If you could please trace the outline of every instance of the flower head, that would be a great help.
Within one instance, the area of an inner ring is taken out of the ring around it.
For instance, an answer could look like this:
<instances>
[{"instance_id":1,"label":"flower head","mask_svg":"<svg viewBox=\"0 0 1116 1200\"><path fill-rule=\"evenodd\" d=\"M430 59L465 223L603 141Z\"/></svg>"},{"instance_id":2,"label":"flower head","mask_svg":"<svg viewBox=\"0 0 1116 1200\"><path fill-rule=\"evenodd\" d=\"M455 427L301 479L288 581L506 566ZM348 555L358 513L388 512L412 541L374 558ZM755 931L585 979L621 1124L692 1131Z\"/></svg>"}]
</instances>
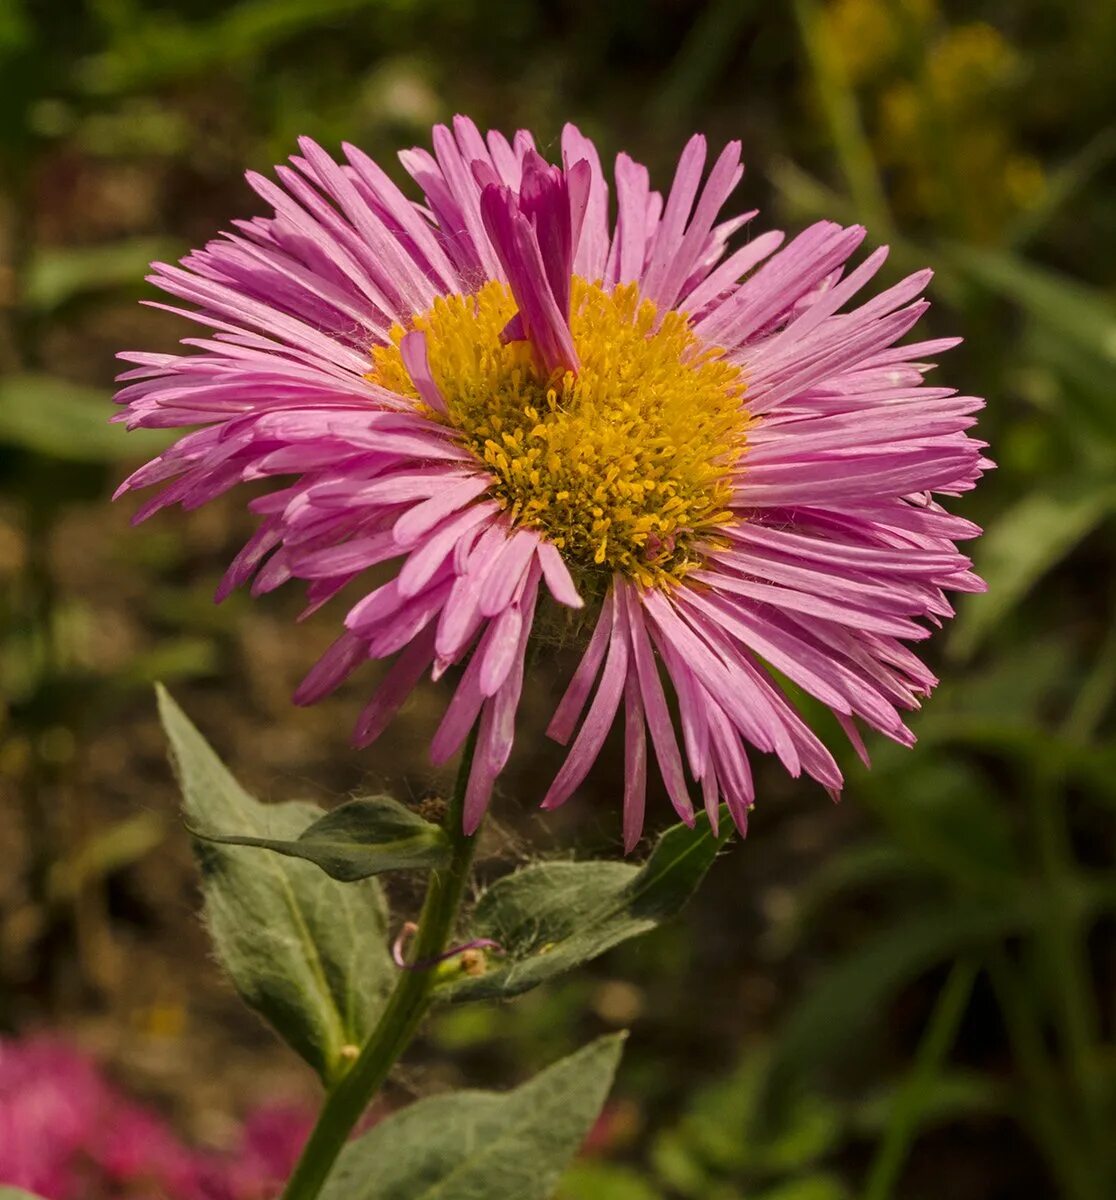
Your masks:
<instances>
[{"instance_id":1,"label":"flower head","mask_svg":"<svg viewBox=\"0 0 1116 1200\"><path fill-rule=\"evenodd\" d=\"M596 148L572 125L563 130L561 167L546 162L524 130L511 142L462 118L433 130L434 155L416 148L400 156L424 197L411 201L369 157L348 145L341 165L308 139L275 182L250 173L249 182L272 208L150 279L194 307L180 312L212 330L183 355L131 353L119 398L130 426L199 426L122 486L167 485L137 516L177 503L194 508L242 481L285 478L282 486L250 504L262 522L225 577L218 597L251 579L258 595L294 578L306 581L311 612L378 563L396 563L394 574L350 608L341 635L296 692L298 703L316 702L368 659L393 660L355 727L360 745L377 738L422 676L463 668L431 747L436 764L449 759L479 721L464 820L474 830L511 751L529 637L543 604L590 609L594 632L547 732L571 749L542 803L560 805L582 782L622 708L625 730L624 842L634 846L643 825L648 733L670 800L683 820L693 820L686 766L713 821L723 799L742 830L755 797L747 747L774 753L794 776L805 771L835 793L843 782L835 760L789 702L773 670L829 706L862 756L857 720L904 744L914 740L901 718L936 681L904 643L922 639L952 611L944 593L983 586L954 542L979 532L932 498L967 491L989 464L966 431L982 401L922 383L927 359L955 343L947 339L896 346L924 312L925 271L857 304L887 254L882 248L848 269L865 230L819 221L784 246L781 232L764 233L729 251L729 239L756 214L717 221L742 172L738 142L728 144L705 177L706 141L697 135L685 147L664 203L643 167L621 153L614 164L615 215ZM668 705L664 676L677 698L677 725Z\"/></svg>"}]
</instances>

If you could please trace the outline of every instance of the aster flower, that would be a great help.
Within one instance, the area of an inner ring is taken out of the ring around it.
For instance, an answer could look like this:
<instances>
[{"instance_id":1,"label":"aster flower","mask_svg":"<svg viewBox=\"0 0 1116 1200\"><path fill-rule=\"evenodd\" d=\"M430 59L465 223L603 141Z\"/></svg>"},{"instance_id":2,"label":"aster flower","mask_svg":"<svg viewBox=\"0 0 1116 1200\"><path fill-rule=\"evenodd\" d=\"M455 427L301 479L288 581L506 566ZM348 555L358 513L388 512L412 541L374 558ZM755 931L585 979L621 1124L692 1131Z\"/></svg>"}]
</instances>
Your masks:
<instances>
[{"instance_id":1,"label":"aster flower","mask_svg":"<svg viewBox=\"0 0 1116 1200\"><path fill-rule=\"evenodd\" d=\"M671 801L682 820L694 820L686 766L714 823L722 799L742 831L755 797L748 748L774 753L793 776L805 772L836 794L843 780L833 757L786 697L780 676L828 705L862 757L858 721L905 745L914 741L902 718L937 681L907 646L952 614L945 592L982 588L955 543L980 531L933 499L969 490L988 464L967 432L982 401L922 383L929 359L955 343L945 339L898 345L926 309L924 271L866 300L857 297L884 263L886 247L849 266L866 231L822 220L789 241L770 231L729 250L729 240L757 214L717 219L742 174L739 142L728 144L703 180L707 143L697 135L685 147L664 203L641 165L621 153L614 164L615 206L595 145L570 124L561 135L561 167L546 162L525 130L509 141L461 117L433 131L433 154L414 148L400 157L424 198L411 201L375 162L351 145L341 165L308 138L275 181L247 175L274 215L249 219L176 265L156 264L151 282L194 307L178 311L210 329L183 355L130 352L119 399L129 426L196 427L120 489L166 484L136 519L174 503L193 509L242 481L283 480L249 505L262 521L221 582L219 599L251 578L255 595L300 578L313 611L379 563L395 563L393 575L350 607L341 634L296 692L297 703L315 703L368 659L393 659L355 728L358 745L376 739L422 677L462 667L430 752L445 763L480 722L465 804L466 830L477 827L512 748L529 638L545 610L584 610L593 632L547 732L571 749L541 803L557 807L581 784L622 709L625 735L624 844L634 846L642 830L649 740Z\"/></svg>"}]
</instances>

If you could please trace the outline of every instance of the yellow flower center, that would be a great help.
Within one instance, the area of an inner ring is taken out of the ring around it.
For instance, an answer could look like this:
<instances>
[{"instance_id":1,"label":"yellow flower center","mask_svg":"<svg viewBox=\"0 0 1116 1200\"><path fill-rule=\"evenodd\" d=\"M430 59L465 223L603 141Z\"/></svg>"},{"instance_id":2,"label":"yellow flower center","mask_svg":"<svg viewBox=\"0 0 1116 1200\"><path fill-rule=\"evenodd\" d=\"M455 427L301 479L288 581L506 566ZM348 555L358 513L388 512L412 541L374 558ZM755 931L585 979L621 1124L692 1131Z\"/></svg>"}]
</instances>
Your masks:
<instances>
[{"instance_id":1,"label":"yellow flower center","mask_svg":"<svg viewBox=\"0 0 1116 1200\"><path fill-rule=\"evenodd\" d=\"M517 308L508 287L492 281L473 294L439 298L430 310L413 318L412 326L425 332L431 372L447 402L447 414L431 414L459 431L464 443L496 478L492 493L503 502L514 524L538 529L560 552L583 586L617 571L645 586L668 586L702 563L701 546L715 539L717 528L734 520L729 508L733 471L743 451L749 417L743 405L745 385L741 369L725 360L720 349L703 345L681 312L663 314L630 283L610 291L574 278L570 322L581 370L542 375L528 341L501 343L499 335ZM417 397L397 346L406 331L396 325L389 345L374 347L371 380L399 393Z\"/></svg>"}]
</instances>

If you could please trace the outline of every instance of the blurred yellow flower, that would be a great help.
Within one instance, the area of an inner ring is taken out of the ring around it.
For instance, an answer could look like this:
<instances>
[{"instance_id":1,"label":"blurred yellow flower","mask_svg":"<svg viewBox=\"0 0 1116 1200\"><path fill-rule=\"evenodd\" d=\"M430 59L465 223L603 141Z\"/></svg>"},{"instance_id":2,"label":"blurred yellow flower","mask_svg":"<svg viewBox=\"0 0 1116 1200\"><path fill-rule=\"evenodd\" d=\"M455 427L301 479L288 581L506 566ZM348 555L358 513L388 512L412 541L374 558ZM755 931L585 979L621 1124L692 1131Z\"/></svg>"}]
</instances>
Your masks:
<instances>
[{"instance_id":1,"label":"blurred yellow flower","mask_svg":"<svg viewBox=\"0 0 1116 1200\"><path fill-rule=\"evenodd\" d=\"M995 94L1006 89L1019 67L1019 57L1000 32L982 21L946 29L932 46L926 58L925 73L931 99L940 109L960 114L973 115L994 102Z\"/></svg>"},{"instance_id":2,"label":"blurred yellow flower","mask_svg":"<svg viewBox=\"0 0 1116 1200\"><path fill-rule=\"evenodd\" d=\"M908 220L921 218L977 242L994 242L1016 214L1039 202L1046 181L1040 163L1020 150L1012 121L1011 94L1025 76L1026 62L1000 31L983 21L946 25L934 0L830 0L824 11L826 35L847 79L862 95L869 135L896 208Z\"/></svg>"},{"instance_id":3,"label":"blurred yellow flower","mask_svg":"<svg viewBox=\"0 0 1116 1200\"><path fill-rule=\"evenodd\" d=\"M832 0L825 12L826 35L842 60L850 82L858 84L878 76L894 63L901 53L907 24L918 30L925 28L937 15L936 0Z\"/></svg>"}]
</instances>

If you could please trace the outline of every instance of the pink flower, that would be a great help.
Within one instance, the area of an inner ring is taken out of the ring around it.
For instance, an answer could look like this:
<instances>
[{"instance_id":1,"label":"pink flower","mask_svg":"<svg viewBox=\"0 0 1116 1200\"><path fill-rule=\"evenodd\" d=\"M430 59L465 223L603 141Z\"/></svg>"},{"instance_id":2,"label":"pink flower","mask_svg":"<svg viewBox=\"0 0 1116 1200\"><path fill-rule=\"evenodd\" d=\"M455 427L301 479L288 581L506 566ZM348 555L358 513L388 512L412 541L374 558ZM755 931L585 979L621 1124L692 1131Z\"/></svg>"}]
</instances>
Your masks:
<instances>
[{"instance_id":1,"label":"pink flower","mask_svg":"<svg viewBox=\"0 0 1116 1200\"><path fill-rule=\"evenodd\" d=\"M21 1042L0 1038L0 1184L22 1188L51 1200L66 1200L77 1194L81 1170L80 1159L96 1136L99 1126L99 1116L111 1099L111 1092L91 1062L67 1045L47 1037L37 1037Z\"/></svg>"},{"instance_id":2,"label":"pink flower","mask_svg":"<svg viewBox=\"0 0 1116 1200\"><path fill-rule=\"evenodd\" d=\"M312 1114L299 1106L274 1104L256 1110L247 1117L237 1149L227 1154L201 1153L185 1144L160 1116L135 1104L105 1079L95 1063L79 1050L51 1037L32 1037L19 1041L0 1038L0 1183L26 1189L49 1200L86 1200L91 1195L139 1200L271 1200L293 1168L313 1122Z\"/></svg>"},{"instance_id":3,"label":"pink flower","mask_svg":"<svg viewBox=\"0 0 1116 1200\"><path fill-rule=\"evenodd\" d=\"M291 1174L313 1125L313 1116L299 1105L272 1105L255 1111L246 1121L238 1151L228 1163L217 1162L214 1166L214 1175L221 1185L215 1196L232 1200L270 1200L279 1193L284 1182Z\"/></svg>"},{"instance_id":4,"label":"pink flower","mask_svg":"<svg viewBox=\"0 0 1116 1200\"><path fill-rule=\"evenodd\" d=\"M111 1112L102 1108L99 1133L86 1148L86 1152L106 1185L128 1196L150 1197L154 1200L203 1200L199 1157L182 1143L163 1119L117 1096Z\"/></svg>"},{"instance_id":5,"label":"pink flower","mask_svg":"<svg viewBox=\"0 0 1116 1200\"><path fill-rule=\"evenodd\" d=\"M595 146L571 125L562 132L562 167L545 162L524 130L511 142L462 118L433 131L434 152L407 150L400 158L423 192L422 204L407 199L377 164L351 145L341 166L309 139L274 181L247 176L275 215L251 218L175 266L157 264L151 281L193 307L178 311L212 330L184 355L130 353L119 399L129 426L198 426L120 489L167 484L136 516L139 520L172 503L195 508L240 482L288 478L252 505L262 524L228 571L218 598L251 579L257 595L296 577L307 583L310 613L377 564L393 562L393 575L350 608L341 635L296 692L297 703L316 702L368 659L394 660L355 726L358 745L376 739L422 676L462 668L431 750L436 764L448 760L480 722L464 813L467 831L475 830L511 750L529 638L545 607L576 634L584 605L595 622L582 659L548 731L572 749L542 801L553 809L580 786L621 709L625 725L624 843L631 848L642 829L649 738L675 811L692 821L687 765L713 822L722 798L742 831L755 796L747 747L776 754L793 776L805 771L835 794L843 782L835 760L790 703L773 669L830 707L863 757L858 721L904 744L914 741L902 718L936 682L908 646L953 613L945 593L983 587L954 543L980 532L932 498L967 491L989 464L966 431L982 401L922 383L929 359L955 343L946 339L897 346L925 310L926 271L856 303L886 257L881 248L848 270L865 230L820 221L783 246L783 233L767 232L730 251L728 240L756 214L717 221L742 172L738 142L726 146L704 179L705 138L687 143L666 199L650 188L647 170L622 153L615 162L615 216ZM678 698L678 728L669 713L664 677Z\"/></svg>"},{"instance_id":6,"label":"pink flower","mask_svg":"<svg viewBox=\"0 0 1116 1200\"><path fill-rule=\"evenodd\" d=\"M23 1187L50 1200L69 1200L90 1194L148 1196L155 1200L201 1200L195 1156L182 1145L160 1118L131 1104L107 1082L94 1063L77 1049L49 1037L34 1037L20 1042L0 1038L0 1184Z\"/></svg>"}]
</instances>

